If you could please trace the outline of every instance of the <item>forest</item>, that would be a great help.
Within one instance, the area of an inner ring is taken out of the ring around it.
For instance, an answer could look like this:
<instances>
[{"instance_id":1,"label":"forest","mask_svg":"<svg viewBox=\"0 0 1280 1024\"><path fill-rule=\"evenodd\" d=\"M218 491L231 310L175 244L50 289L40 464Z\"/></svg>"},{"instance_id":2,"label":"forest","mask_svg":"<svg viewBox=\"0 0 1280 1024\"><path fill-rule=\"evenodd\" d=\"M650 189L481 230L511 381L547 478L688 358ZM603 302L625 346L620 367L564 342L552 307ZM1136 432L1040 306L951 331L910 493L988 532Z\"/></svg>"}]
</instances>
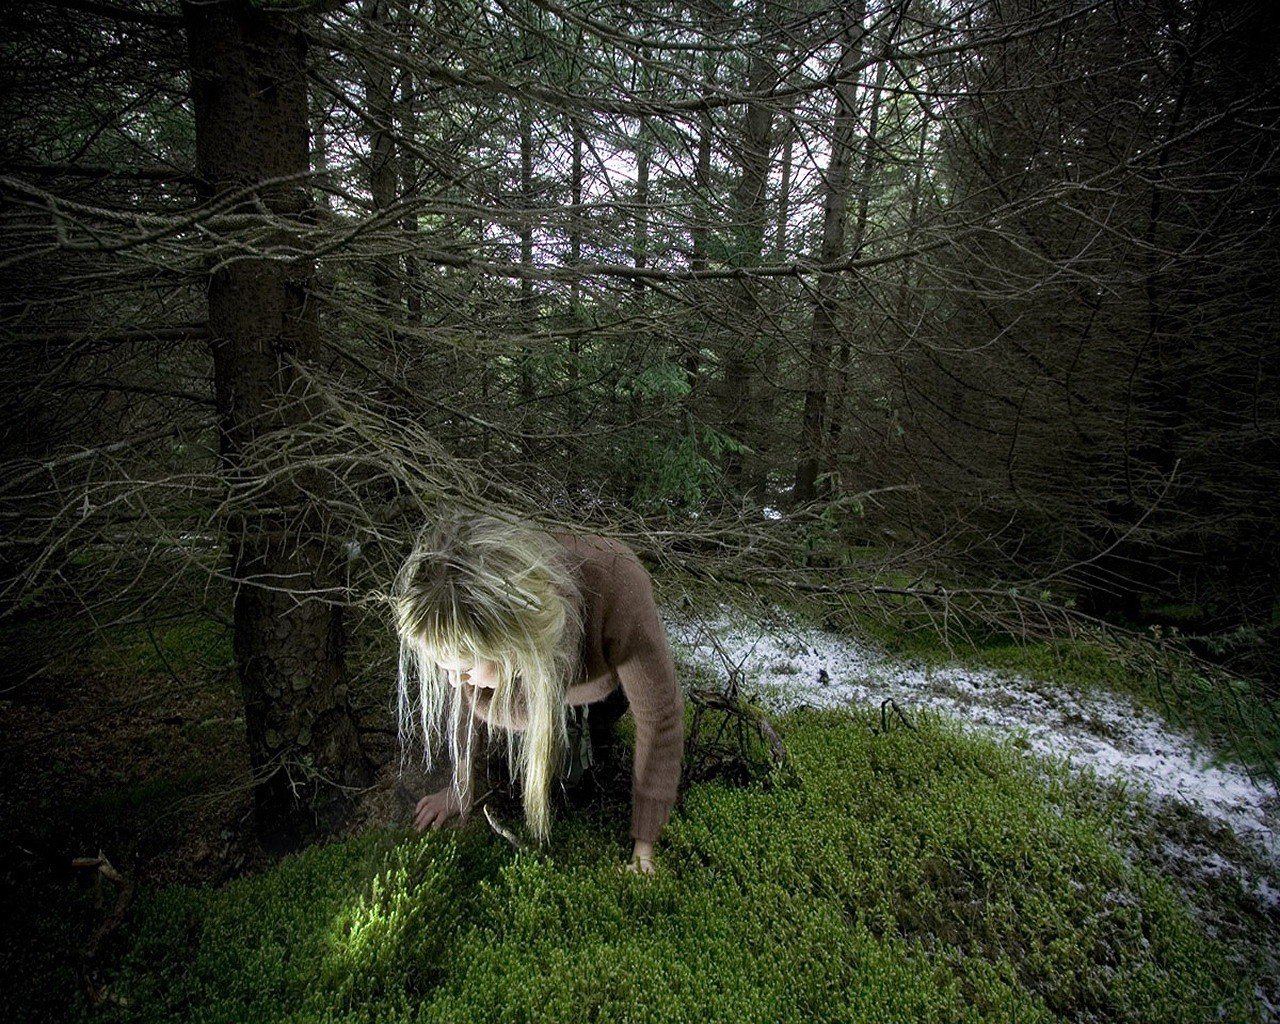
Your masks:
<instances>
[{"instance_id":1,"label":"forest","mask_svg":"<svg viewBox=\"0 0 1280 1024\"><path fill-rule=\"evenodd\" d=\"M1137 813L1115 785L1051 771L1049 787L1005 745L954 733L929 691L789 712L749 682L764 656L736 648L723 621L854 641L897 663L1037 673L1048 690L1120 693L1251 780L1269 829L1280 825L1280 346L1276 339L1280 269L1280 9L1265 0L33 0L0 8L0 518L0 765L10 920L0 960L24 1020L1265 1020L1280 1008L1280 855L1166 804ZM681 793L650 880L615 877L626 807L566 820L547 855L477 826L414 837L408 811L429 781L396 721L394 579L423 526L454 510L625 542L652 576L690 712ZM1262 884L1194 879L1163 889L1158 829L1201 840Z\"/></svg>"}]
</instances>

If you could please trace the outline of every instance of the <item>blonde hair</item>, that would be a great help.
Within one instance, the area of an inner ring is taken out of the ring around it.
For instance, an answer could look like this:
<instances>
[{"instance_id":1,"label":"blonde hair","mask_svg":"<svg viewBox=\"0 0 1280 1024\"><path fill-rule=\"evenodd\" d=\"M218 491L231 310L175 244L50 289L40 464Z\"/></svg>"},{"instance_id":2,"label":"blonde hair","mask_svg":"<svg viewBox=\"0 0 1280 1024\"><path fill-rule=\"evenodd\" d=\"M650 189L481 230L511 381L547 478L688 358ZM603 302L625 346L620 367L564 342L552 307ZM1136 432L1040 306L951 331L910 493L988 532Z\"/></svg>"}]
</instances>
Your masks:
<instances>
[{"instance_id":1,"label":"blonde hair","mask_svg":"<svg viewBox=\"0 0 1280 1024\"><path fill-rule=\"evenodd\" d=\"M525 718L525 730L504 729L513 778L521 784L526 823L540 843L550 838L550 790L568 749L565 697L571 671L576 670L583 627L581 594L561 547L549 534L528 526L461 510L446 513L422 530L395 581L393 599L400 642L397 712L402 751L407 749L420 728L425 766L431 770L433 747L446 740L453 765L452 784L460 799L471 778L463 778L460 767L475 765L470 744L475 722L473 701L463 699L463 686L455 690L436 662L460 656L497 663L498 681L491 698L490 717L502 724Z\"/></svg>"}]
</instances>

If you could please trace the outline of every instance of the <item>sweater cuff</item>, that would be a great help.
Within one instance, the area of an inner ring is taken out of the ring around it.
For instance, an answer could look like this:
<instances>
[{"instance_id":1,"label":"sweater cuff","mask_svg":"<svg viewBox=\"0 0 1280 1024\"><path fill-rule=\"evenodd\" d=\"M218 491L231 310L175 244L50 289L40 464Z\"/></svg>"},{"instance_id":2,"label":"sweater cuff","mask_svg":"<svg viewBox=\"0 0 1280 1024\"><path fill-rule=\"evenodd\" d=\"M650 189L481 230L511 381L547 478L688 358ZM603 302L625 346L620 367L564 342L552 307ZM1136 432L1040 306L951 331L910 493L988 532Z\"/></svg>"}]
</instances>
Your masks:
<instances>
[{"instance_id":1,"label":"sweater cuff","mask_svg":"<svg viewBox=\"0 0 1280 1024\"><path fill-rule=\"evenodd\" d=\"M672 811L672 803L666 800L636 795L633 799L631 838L645 841L656 842Z\"/></svg>"}]
</instances>

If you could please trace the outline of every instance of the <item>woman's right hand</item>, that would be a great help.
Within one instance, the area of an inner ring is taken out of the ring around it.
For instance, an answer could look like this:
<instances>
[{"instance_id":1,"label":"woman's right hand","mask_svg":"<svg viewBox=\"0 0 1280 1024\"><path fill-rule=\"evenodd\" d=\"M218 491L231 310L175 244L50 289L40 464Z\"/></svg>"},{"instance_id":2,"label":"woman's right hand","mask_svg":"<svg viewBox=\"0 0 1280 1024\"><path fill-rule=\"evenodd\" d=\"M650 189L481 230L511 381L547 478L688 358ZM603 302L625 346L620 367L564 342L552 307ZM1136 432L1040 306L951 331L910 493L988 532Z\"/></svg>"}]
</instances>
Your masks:
<instances>
[{"instance_id":1,"label":"woman's right hand","mask_svg":"<svg viewBox=\"0 0 1280 1024\"><path fill-rule=\"evenodd\" d=\"M463 802L452 786L447 786L437 792L426 795L417 804L414 817L414 827L420 832L429 828L437 830L454 817L460 815L465 822L471 810L470 801Z\"/></svg>"}]
</instances>

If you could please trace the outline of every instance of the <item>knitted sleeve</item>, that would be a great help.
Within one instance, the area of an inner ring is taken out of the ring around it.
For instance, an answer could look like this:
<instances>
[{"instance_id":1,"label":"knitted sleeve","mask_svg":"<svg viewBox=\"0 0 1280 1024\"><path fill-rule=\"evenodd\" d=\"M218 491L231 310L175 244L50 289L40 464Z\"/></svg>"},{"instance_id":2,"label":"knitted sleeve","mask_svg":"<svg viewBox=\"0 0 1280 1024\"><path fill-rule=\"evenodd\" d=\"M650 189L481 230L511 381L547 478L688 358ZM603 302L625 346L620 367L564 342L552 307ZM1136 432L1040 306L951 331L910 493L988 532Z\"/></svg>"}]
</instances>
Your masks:
<instances>
[{"instance_id":1,"label":"knitted sleeve","mask_svg":"<svg viewBox=\"0 0 1280 1024\"><path fill-rule=\"evenodd\" d=\"M616 559L611 580L613 596L606 609L603 624L603 653L617 675L634 717L636 736L633 781L632 839L655 841L668 820L676 799L681 770L684 736L684 704L668 642L657 610L648 573L633 554Z\"/></svg>"}]
</instances>

